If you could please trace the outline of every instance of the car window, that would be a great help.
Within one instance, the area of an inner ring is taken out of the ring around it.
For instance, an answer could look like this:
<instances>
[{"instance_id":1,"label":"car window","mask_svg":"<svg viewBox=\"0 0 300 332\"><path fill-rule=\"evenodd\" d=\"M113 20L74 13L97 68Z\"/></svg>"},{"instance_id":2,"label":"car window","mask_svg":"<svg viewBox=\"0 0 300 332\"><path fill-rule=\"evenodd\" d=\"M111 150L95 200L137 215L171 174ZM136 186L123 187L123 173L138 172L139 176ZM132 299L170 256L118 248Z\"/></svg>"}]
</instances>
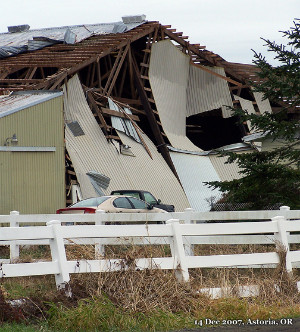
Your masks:
<instances>
[{"instance_id":1,"label":"car window","mask_svg":"<svg viewBox=\"0 0 300 332\"><path fill-rule=\"evenodd\" d=\"M145 200L148 204L157 204L157 202L155 198L152 194L148 192L144 192L144 196Z\"/></svg>"},{"instance_id":2,"label":"car window","mask_svg":"<svg viewBox=\"0 0 300 332\"><path fill-rule=\"evenodd\" d=\"M121 198L117 198L113 201L113 205L117 208L121 208L132 209L132 207L130 203L126 197L119 197Z\"/></svg>"},{"instance_id":3,"label":"car window","mask_svg":"<svg viewBox=\"0 0 300 332\"><path fill-rule=\"evenodd\" d=\"M131 197L128 197L128 198L133 205L135 209L145 209L147 208L147 204L143 201L139 199Z\"/></svg>"},{"instance_id":4,"label":"car window","mask_svg":"<svg viewBox=\"0 0 300 332\"><path fill-rule=\"evenodd\" d=\"M71 207L95 207L99 205L108 199L110 197L104 196L100 196L102 197L98 197L86 199L78 202L72 205Z\"/></svg>"}]
</instances>

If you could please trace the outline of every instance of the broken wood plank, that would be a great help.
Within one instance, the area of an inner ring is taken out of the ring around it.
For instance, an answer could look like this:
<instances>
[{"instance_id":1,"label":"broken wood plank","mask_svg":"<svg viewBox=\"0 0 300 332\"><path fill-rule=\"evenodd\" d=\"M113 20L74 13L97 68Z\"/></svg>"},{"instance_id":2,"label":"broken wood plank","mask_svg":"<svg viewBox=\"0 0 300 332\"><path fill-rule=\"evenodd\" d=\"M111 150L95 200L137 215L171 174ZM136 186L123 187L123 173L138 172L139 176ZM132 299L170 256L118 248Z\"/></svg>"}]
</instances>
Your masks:
<instances>
[{"instance_id":1,"label":"broken wood plank","mask_svg":"<svg viewBox=\"0 0 300 332\"><path fill-rule=\"evenodd\" d=\"M191 65L192 65L205 71L211 74L227 81L237 86L242 86L243 84L234 80L230 78L219 74L209 69L208 67L197 64L196 64L191 61Z\"/></svg>"},{"instance_id":2,"label":"broken wood plank","mask_svg":"<svg viewBox=\"0 0 300 332\"><path fill-rule=\"evenodd\" d=\"M119 136L111 135L106 135L105 137L108 139L112 139L121 141L120 137Z\"/></svg>"},{"instance_id":3,"label":"broken wood plank","mask_svg":"<svg viewBox=\"0 0 300 332\"><path fill-rule=\"evenodd\" d=\"M122 104L135 105L141 105L141 101L138 99L133 99L118 97L114 97L114 99L118 101L124 103Z\"/></svg>"},{"instance_id":4,"label":"broken wood plank","mask_svg":"<svg viewBox=\"0 0 300 332\"><path fill-rule=\"evenodd\" d=\"M101 124L103 129L104 134L106 135L108 134L107 125L102 113L101 112L99 109L99 108L91 93L91 91L88 91L87 94L88 100L91 104L99 118Z\"/></svg>"},{"instance_id":5,"label":"broken wood plank","mask_svg":"<svg viewBox=\"0 0 300 332\"><path fill-rule=\"evenodd\" d=\"M104 115L107 115L114 116L122 118L126 118L130 117L131 119L135 121L139 121L140 120L138 116L137 115L129 114L126 115L122 112L120 112L106 108L102 107L101 110Z\"/></svg>"}]
</instances>

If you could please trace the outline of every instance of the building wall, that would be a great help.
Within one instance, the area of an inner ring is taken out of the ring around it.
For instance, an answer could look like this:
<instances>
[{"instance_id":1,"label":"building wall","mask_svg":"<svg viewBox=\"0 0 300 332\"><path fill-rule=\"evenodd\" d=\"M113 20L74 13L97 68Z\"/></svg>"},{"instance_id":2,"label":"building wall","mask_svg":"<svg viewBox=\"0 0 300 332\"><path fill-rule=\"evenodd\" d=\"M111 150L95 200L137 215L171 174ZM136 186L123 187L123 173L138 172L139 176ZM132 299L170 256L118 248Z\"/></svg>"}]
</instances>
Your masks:
<instances>
[{"instance_id":1,"label":"building wall","mask_svg":"<svg viewBox=\"0 0 300 332\"><path fill-rule=\"evenodd\" d=\"M56 209L65 206L65 173L64 150L64 131L63 108L63 97L61 96L0 118L0 144L2 151L0 151L0 214L7 214L13 210L17 210L22 214L45 213L55 213ZM5 151L4 143L7 137L11 137L13 134L17 134L18 144L11 144L6 148L21 148L26 151ZM46 146L51 148L56 151L44 151ZM37 146L42 151L27 151L36 149Z\"/></svg>"}]
</instances>

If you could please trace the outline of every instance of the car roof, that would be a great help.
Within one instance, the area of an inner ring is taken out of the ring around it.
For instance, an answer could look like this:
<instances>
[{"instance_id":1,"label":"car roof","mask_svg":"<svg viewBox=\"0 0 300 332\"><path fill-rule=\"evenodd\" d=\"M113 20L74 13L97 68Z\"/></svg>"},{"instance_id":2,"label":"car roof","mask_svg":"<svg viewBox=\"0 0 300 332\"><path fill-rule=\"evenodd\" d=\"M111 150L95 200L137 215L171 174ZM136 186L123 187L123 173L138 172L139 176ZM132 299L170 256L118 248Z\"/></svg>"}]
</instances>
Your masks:
<instances>
[{"instance_id":1,"label":"car roof","mask_svg":"<svg viewBox=\"0 0 300 332\"><path fill-rule=\"evenodd\" d=\"M131 189L127 190L114 190L111 192L147 192L147 193L150 191L140 190L136 190Z\"/></svg>"}]
</instances>

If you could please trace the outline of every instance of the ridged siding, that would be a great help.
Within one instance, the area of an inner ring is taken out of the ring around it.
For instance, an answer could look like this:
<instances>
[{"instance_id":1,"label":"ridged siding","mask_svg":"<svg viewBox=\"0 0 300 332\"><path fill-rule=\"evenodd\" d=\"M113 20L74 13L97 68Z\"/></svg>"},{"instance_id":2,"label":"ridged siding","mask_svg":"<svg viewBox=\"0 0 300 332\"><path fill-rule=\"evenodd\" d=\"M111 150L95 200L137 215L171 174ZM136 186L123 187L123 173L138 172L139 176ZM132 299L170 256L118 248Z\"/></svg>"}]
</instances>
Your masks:
<instances>
[{"instance_id":1,"label":"ridged siding","mask_svg":"<svg viewBox=\"0 0 300 332\"><path fill-rule=\"evenodd\" d=\"M250 114L255 114L256 112L253 105L252 101L250 101L241 97L235 95L234 98L234 99L239 101L241 105L241 108L246 111ZM250 132L252 132L251 123L250 121L247 121L247 124Z\"/></svg>"},{"instance_id":2,"label":"ridged siding","mask_svg":"<svg viewBox=\"0 0 300 332\"><path fill-rule=\"evenodd\" d=\"M0 214L6 214L13 210L17 210L21 213L55 213L56 209L65 205L65 176L64 153L64 130L62 97L58 97L9 115L0 119L0 144L3 145L6 138L16 134L18 139L17 147L42 147L44 146L57 148L55 152L0 152Z\"/></svg>"},{"instance_id":3,"label":"ridged siding","mask_svg":"<svg viewBox=\"0 0 300 332\"><path fill-rule=\"evenodd\" d=\"M151 87L159 114L162 125L165 132L173 147L184 150L201 151L198 147L193 144L186 136L186 111L187 99L186 92L188 83L189 67L189 56L185 55L173 45L170 41L167 40L152 44L150 62L149 75Z\"/></svg>"},{"instance_id":4,"label":"ridged siding","mask_svg":"<svg viewBox=\"0 0 300 332\"><path fill-rule=\"evenodd\" d=\"M234 179L240 178L241 176L239 173L239 168L237 164L236 163L228 164L224 163L226 162L228 158L227 157L223 157L216 155L211 155L213 156L209 156L209 158L212 164L221 180L222 181L230 181Z\"/></svg>"},{"instance_id":5,"label":"ridged siding","mask_svg":"<svg viewBox=\"0 0 300 332\"><path fill-rule=\"evenodd\" d=\"M220 178L214 168L208 156L200 156L182 153L170 152L171 157L176 169L176 170L188 199L191 206L193 208L197 211L209 211L210 207L209 200L213 197L220 198L221 194L218 190L213 190L204 184L204 182L215 181L220 181Z\"/></svg>"},{"instance_id":6,"label":"ridged siding","mask_svg":"<svg viewBox=\"0 0 300 332\"><path fill-rule=\"evenodd\" d=\"M149 76L151 87L159 114L160 120L167 136L173 147L184 150L197 151L203 151L193 144L186 136L186 117L215 109L222 108L223 118L231 117L231 110L225 106L233 106L232 100L227 81L190 64L190 58L179 50L169 40L164 40L153 44L151 50ZM223 68L214 67L209 69L221 75L226 76Z\"/></svg>"},{"instance_id":7,"label":"ridged siding","mask_svg":"<svg viewBox=\"0 0 300 332\"><path fill-rule=\"evenodd\" d=\"M272 111L269 100L267 99L263 99L263 94L258 92L253 92L254 97L258 107L261 114L266 113L264 112L272 113Z\"/></svg>"},{"instance_id":8,"label":"ridged siding","mask_svg":"<svg viewBox=\"0 0 300 332\"><path fill-rule=\"evenodd\" d=\"M200 113L220 108L222 109L222 113L224 118L231 117L231 110L226 107L227 106L233 107L233 105L227 81L209 73L201 69L191 65L189 68L189 77L187 91L187 116L189 116ZM219 67L209 67L209 69L223 76L226 76L224 69Z\"/></svg>"},{"instance_id":9,"label":"ridged siding","mask_svg":"<svg viewBox=\"0 0 300 332\"><path fill-rule=\"evenodd\" d=\"M166 203L174 204L177 212L189 206L186 196L178 181L165 162L150 139L144 135L142 135L152 155L153 159L151 159L144 147L123 133L119 132L121 138L123 143L129 145L135 157L119 154L118 149L118 142L115 146L107 141L95 119L85 99L78 76L75 76L68 81L68 95L65 93L65 104L67 117L77 120L85 133L83 136L74 137L70 130L66 126L66 145L74 166L84 198L97 196L86 173L89 171L96 171L110 178L110 183L108 188L105 193L108 194L113 190L122 189L142 189L151 191L152 193Z\"/></svg>"}]
</instances>

